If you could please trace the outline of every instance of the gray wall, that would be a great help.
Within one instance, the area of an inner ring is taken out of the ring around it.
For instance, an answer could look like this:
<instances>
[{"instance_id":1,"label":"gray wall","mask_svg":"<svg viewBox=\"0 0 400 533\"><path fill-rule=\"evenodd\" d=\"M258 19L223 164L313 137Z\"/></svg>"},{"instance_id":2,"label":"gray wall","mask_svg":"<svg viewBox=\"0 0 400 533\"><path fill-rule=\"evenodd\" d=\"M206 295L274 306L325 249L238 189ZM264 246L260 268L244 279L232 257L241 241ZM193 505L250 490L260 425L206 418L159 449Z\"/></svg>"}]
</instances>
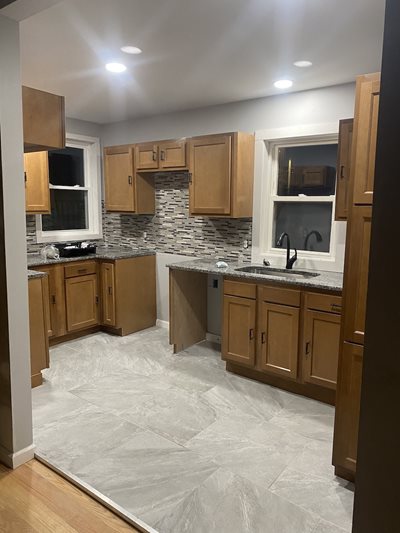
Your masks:
<instances>
[{"instance_id":1,"label":"gray wall","mask_svg":"<svg viewBox=\"0 0 400 533\"><path fill-rule=\"evenodd\" d=\"M0 226L3 234L1 240L2 252L0 274L1 291L0 310L2 333L0 337L0 460L11 466L17 466L19 462L29 459L33 456L32 439L32 421L30 375L30 358L28 312L27 271L25 239L25 195L23 177L22 103L19 55L19 29L17 23L0 15L0 111L2 176L2 213L5 221L0 220Z\"/></svg>"},{"instance_id":2,"label":"gray wall","mask_svg":"<svg viewBox=\"0 0 400 533\"><path fill-rule=\"evenodd\" d=\"M173 138L239 130L250 131L320 123L329 123L353 116L354 110L355 84L342 85L301 92L256 99L193 110L184 111L129 121L105 125L101 126L101 138L104 146L160 139Z\"/></svg>"}]
</instances>

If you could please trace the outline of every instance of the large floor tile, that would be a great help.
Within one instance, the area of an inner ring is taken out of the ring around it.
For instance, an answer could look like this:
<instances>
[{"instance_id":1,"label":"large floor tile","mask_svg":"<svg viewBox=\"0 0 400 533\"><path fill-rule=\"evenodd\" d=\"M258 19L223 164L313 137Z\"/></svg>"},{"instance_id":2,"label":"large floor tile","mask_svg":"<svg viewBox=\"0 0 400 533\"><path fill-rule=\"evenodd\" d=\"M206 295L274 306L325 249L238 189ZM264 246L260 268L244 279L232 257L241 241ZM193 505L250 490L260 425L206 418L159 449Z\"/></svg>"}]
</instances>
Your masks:
<instances>
[{"instance_id":1,"label":"large floor tile","mask_svg":"<svg viewBox=\"0 0 400 533\"><path fill-rule=\"evenodd\" d=\"M152 525L162 533L222 533L313 533L317 524L316 517L266 490L256 486L243 478L223 469L219 469L191 491L181 502ZM152 518L149 514L148 520Z\"/></svg>"},{"instance_id":2,"label":"large floor tile","mask_svg":"<svg viewBox=\"0 0 400 533\"><path fill-rule=\"evenodd\" d=\"M316 514L321 518L350 532L351 527L353 504L353 488L352 484L339 480L330 480L297 471L291 468L287 468L271 487L271 491L299 506Z\"/></svg>"},{"instance_id":3,"label":"large floor tile","mask_svg":"<svg viewBox=\"0 0 400 533\"><path fill-rule=\"evenodd\" d=\"M199 485L217 469L216 465L201 456L167 440L160 436L148 431L143 431L137 433L128 441L105 456L77 471L79 477L118 504L151 525L160 520L162 516L178 505L193 489Z\"/></svg>"},{"instance_id":4,"label":"large floor tile","mask_svg":"<svg viewBox=\"0 0 400 533\"><path fill-rule=\"evenodd\" d=\"M88 404L83 407L68 414L56 421L49 422L41 426L34 434L36 445L41 454L49 461L55 464L62 469L74 473L80 468L101 457L105 457L107 453L131 438L140 428L111 414L106 413L95 406Z\"/></svg>"}]
</instances>

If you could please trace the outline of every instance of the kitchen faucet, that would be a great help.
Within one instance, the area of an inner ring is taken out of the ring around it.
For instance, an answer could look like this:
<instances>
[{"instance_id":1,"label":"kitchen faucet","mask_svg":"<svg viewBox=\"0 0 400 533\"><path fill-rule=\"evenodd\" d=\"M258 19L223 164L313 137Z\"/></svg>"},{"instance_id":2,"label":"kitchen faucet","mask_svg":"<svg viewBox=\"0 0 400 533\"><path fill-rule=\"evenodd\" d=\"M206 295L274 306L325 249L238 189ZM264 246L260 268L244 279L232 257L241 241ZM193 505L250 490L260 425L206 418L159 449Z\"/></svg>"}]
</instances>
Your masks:
<instances>
[{"instance_id":1,"label":"kitchen faucet","mask_svg":"<svg viewBox=\"0 0 400 533\"><path fill-rule=\"evenodd\" d=\"M308 250L307 249L309 238L313 235L315 235L316 239L316 240L318 243L322 242L323 239L319 231L315 230L312 230L306 235L304 243L304 250Z\"/></svg>"},{"instance_id":2,"label":"kitchen faucet","mask_svg":"<svg viewBox=\"0 0 400 533\"><path fill-rule=\"evenodd\" d=\"M291 258L290 255L290 239L289 235L285 232L283 232L280 236L276 244L277 247L282 247L283 241L286 236L287 251L286 249L286 269L291 269L293 268L293 264L296 262L297 258L297 249L294 249L295 253Z\"/></svg>"}]
</instances>

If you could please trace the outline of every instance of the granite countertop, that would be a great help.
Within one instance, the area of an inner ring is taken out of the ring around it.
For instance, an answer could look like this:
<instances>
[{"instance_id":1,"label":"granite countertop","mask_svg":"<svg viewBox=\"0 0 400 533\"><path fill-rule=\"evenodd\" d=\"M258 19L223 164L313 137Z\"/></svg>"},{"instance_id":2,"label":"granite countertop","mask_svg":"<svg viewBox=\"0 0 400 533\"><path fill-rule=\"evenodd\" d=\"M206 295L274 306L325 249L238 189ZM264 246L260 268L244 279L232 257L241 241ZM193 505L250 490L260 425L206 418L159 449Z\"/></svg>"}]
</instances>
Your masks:
<instances>
[{"instance_id":1,"label":"granite countertop","mask_svg":"<svg viewBox=\"0 0 400 533\"><path fill-rule=\"evenodd\" d=\"M155 255L155 250L145 250L147 249L136 250L125 247L99 247L95 254L91 254L86 256L74 257L65 257L57 259L45 259L39 254L28 254L28 268L32 267L63 263L67 263L76 261L80 261L98 259L106 259L113 260L130 258L151 255Z\"/></svg>"},{"instance_id":2,"label":"granite countertop","mask_svg":"<svg viewBox=\"0 0 400 533\"><path fill-rule=\"evenodd\" d=\"M221 275L225 277L234 277L256 282L267 282L271 284L287 285L313 289L318 289L335 292L341 292L343 287L343 273L313 270L307 272L318 273L318 276L303 278L284 276L270 276L237 271L236 268L247 266L261 266L259 265L252 265L248 263L242 263L226 261L228 264L228 268L216 268L216 260L202 259L196 260L187 261L169 264L166 266L171 269L198 272L217 275Z\"/></svg>"},{"instance_id":3,"label":"granite countertop","mask_svg":"<svg viewBox=\"0 0 400 533\"><path fill-rule=\"evenodd\" d=\"M28 272L28 279L32 279L45 277L48 274L44 272L42 272L31 270L28 269L27 274Z\"/></svg>"}]
</instances>

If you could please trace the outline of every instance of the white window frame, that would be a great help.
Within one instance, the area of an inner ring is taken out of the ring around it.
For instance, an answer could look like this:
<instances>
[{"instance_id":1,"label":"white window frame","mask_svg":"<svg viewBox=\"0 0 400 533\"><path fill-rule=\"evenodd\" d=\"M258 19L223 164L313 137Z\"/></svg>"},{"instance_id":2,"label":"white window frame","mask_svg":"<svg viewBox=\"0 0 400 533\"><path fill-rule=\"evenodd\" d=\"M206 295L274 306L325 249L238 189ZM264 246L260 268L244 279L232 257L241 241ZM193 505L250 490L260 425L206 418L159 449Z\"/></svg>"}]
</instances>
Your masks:
<instances>
[{"instance_id":1,"label":"white window frame","mask_svg":"<svg viewBox=\"0 0 400 533\"><path fill-rule=\"evenodd\" d=\"M100 140L97 138L71 133L66 133L66 147L80 148L84 150L84 167L85 187L74 187L73 190L77 190L88 191L88 229L43 231L42 226L42 215L36 215L36 237L38 243L61 242L98 239L102 238L101 200L100 167ZM66 190L72 188L64 186L50 186L50 189L62 189Z\"/></svg>"},{"instance_id":2,"label":"white window frame","mask_svg":"<svg viewBox=\"0 0 400 533\"><path fill-rule=\"evenodd\" d=\"M336 198L327 196L287 197L277 196L278 163L277 158L278 148L282 146L299 146L338 143L338 123L302 126L272 130L265 130L256 132L256 139L253 228L252 239L252 262L257 263L267 260L274 266L285 267L286 261L286 249L276 248L274 241L274 205L276 200L299 203L310 202L324 202L332 203L332 220L330 248L330 252L298 251L298 259L293 268L306 268L342 272L344 263L346 223L335 221L335 204Z\"/></svg>"}]
</instances>

